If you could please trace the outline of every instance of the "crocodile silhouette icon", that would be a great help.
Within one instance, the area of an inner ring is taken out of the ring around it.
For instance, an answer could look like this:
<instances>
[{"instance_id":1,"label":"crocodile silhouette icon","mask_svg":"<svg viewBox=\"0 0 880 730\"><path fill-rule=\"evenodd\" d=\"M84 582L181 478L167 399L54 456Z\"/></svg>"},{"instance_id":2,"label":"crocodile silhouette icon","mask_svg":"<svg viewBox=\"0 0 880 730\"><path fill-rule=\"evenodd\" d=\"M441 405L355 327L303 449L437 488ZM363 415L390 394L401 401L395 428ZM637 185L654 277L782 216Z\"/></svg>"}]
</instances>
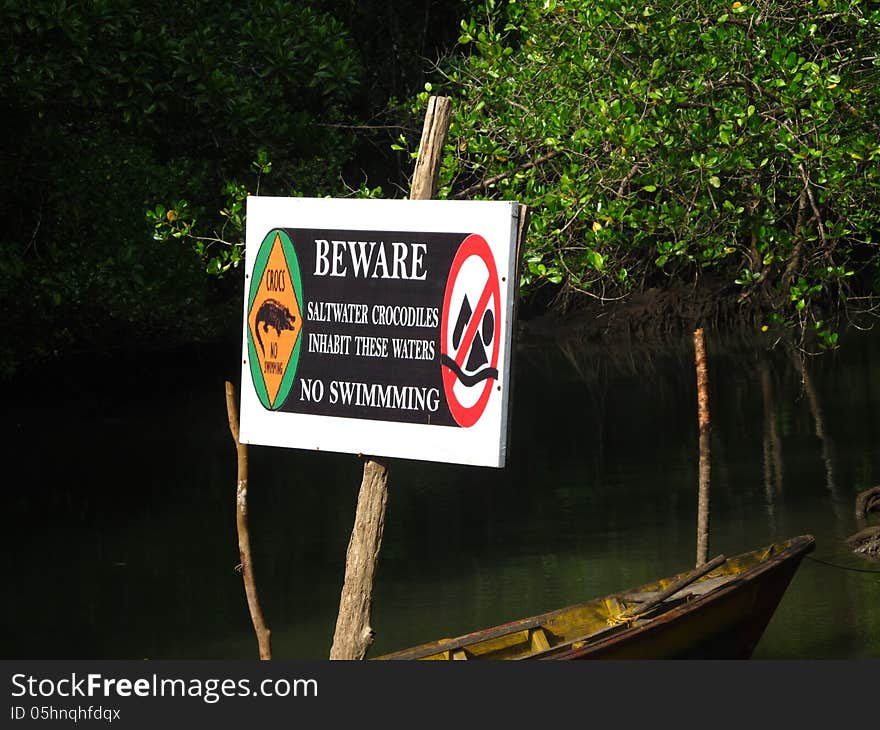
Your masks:
<instances>
[{"instance_id":1,"label":"crocodile silhouette icon","mask_svg":"<svg viewBox=\"0 0 880 730\"><path fill-rule=\"evenodd\" d=\"M268 298L260 305L255 318L255 333L262 352L265 357L265 347L260 332L260 325L262 324L263 332L268 333L270 327L274 328L278 336L284 331L293 331L296 318L287 307L274 298Z\"/></svg>"}]
</instances>

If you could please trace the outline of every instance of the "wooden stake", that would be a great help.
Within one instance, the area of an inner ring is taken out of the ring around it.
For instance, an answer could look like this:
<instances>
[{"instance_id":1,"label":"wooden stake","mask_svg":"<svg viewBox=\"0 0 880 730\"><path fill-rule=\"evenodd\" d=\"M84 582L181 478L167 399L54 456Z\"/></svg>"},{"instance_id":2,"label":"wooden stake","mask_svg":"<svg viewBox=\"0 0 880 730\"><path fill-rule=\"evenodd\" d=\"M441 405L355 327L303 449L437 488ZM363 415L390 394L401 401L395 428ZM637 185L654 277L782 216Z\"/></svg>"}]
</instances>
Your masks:
<instances>
[{"instance_id":1,"label":"wooden stake","mask_svg":"<svg viewBox=\"0 0 880 730\"><path fill-rule=\"evenodd\" d=\"M442 157L443 149L449 129L451 113L451 100L446 97L430 97L424 121L418 156L411 185L410 200L428 200L434 197Z\"/></svg>"},{"instance_id":2,"label":"wooden stake","mask_svg":"<svg viewBox=\"0 0 880 730\"><path fill-rule=\"evenodd\" d=\"M698 403L699 445L699 491L696 566L700 567L707 562L709 545L709 500L710 478L710 433L711 429L708 396L708 382L705 345L703 328L695 330L693 337L694 341Z\"/></svg>"},{"instance_id":3,"label":"wooden stake","mask_svg":"<svg viewBox=\"0 0 880 730\"><path fill-rule=\"evenodd\" d=\"M388 470L386 463L375 458L366 459L357 505L355 521L347 551L345 578L340 600L340 606L330 656L331 660L359 660L364 658L374 638L374 632L371 626L371 613L373 588L383 534L388 494L387 486Z\"/></svg>"},{"instance_id":4,"label":"wooden stake","mask_svg":"<svg viewBox=\"0 0 880 730\"><path fill-rule=\"evenodd\" d=\"M247 519L248 459L247 446L239 441L239 421L234 387L228 380L225 385L227 412L230 431L236 446L238 471L236 495L236 519L239 547L241 569L248 606L258 643L260 660L271 660L271 633L265 622L259 602L253 568Z\"/></svg>"},{"instance_id":5,"label":"wooden stake","mask_svg":"<svg viewBox=\"0 0 880 730\"><path fill-rule=\"evenodd\" d=\"M384 461L366 456L356 511L355 521L347 551L345 577L340 599L340 604L330 656L330 660L362 660L373 641L374 632L371 626L371 611L374 580L382 541L388 493L388 466ZM445 97L430 97L426 113L418 157L411 186L410 200L431 199L434 194L443 150L450 122L451 100Z\"/></svg>"}]
</instances>

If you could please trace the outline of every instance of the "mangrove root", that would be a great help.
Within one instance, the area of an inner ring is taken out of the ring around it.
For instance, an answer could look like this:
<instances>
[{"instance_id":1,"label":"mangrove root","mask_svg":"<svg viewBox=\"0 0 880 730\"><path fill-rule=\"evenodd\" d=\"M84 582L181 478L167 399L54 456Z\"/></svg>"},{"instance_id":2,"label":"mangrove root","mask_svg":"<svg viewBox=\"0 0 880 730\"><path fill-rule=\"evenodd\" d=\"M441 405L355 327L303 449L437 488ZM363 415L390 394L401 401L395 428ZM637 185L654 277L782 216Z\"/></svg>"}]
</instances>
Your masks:
<instances>
[{"instance_id":1,"label":"mangrove root","mask_svg":"<svg viewBox=\"0 0 880 730\"><path fill-rule=\"evenodd\" d=\"M863 529L846 539L847 543L855 553L871 559L880 559L880 525L876 525Z\"/></svg>"},{"instance_id":2,"label":"mangrove root","mask_svg":"<svg viewBox=\"0 0 880 730\"><path fill-rule=\"evenodd\" d=\"M875 511L880 513L880 486L874 486L861 492L856 496L855 505L856 519L866 519L869 512Z\"/></svg>"}]
</instances>

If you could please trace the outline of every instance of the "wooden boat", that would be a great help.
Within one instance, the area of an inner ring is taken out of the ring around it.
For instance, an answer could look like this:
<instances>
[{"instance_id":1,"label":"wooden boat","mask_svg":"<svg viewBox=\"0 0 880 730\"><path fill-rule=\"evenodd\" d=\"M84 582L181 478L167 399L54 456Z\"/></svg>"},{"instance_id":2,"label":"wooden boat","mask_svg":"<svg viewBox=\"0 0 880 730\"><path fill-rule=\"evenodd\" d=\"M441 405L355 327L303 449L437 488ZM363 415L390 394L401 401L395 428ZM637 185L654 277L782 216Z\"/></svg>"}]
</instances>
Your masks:
<instances>
[{"instance_id":1,"label":"wooden boat","mask_svg":"<svg viewBox=\"0 0 880 730\"><path fill-rule=\"evenodd\" d=\"M812 535L803 535L734 557L719 556L702 567L627 591L454 638L443 639L378 657L382 660L533 659L669 659L674 658L749 659L804 556L813 550L815 541Z\"/></svg>"}]
</instances>

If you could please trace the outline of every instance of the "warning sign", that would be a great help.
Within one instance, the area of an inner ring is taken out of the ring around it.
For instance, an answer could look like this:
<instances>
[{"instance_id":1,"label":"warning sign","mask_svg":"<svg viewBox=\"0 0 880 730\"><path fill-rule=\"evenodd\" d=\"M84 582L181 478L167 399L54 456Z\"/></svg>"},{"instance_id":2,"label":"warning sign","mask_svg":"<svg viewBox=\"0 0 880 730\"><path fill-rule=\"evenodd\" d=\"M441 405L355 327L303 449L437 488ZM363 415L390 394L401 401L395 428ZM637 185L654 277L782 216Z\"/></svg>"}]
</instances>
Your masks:
<instances>
[{"instance_id":1,"label":"warning sign","mask_svg":"<svg viewBox=\"0 0 880 730\"><path fill-rule=\"evenodd\" d=\"M490 248L482 236L474 234L467 237L461 245L452 263L444 298L441 336L444 391L452 414L459 426L470 427L482 416L498 377L498 358L500 347L499 323L500 291L497 268Z\"/></svg>"},{"instance_id":2,"label":"warning sign","mask_svg":"<svg viewBox=\"0 0 880 730\"><path fill-rule=\"evenodd\" d=\"M247 287L240 437L243 442L501 467L506 459L513 305L517 282L515 257L518 205L506 202L390 201L252 197L248 199L246 266Z\"/></svg>"},{"instance_id":3,"label":"warning sign","mask_svg":"<svg viewBox=\"0 0 880 730\"><path fill-rule=\"evenodd\" d=\"M296 254L288 234L280 230L273 230L266 235L261 245L251 279L248 320L248 348L251 374L256 391L262 404L269 409L276 409L284 402L294 380L300 353L300 334L303 324L300 302L302 298L302 285Z\"/></svg>"}]
</instances>

